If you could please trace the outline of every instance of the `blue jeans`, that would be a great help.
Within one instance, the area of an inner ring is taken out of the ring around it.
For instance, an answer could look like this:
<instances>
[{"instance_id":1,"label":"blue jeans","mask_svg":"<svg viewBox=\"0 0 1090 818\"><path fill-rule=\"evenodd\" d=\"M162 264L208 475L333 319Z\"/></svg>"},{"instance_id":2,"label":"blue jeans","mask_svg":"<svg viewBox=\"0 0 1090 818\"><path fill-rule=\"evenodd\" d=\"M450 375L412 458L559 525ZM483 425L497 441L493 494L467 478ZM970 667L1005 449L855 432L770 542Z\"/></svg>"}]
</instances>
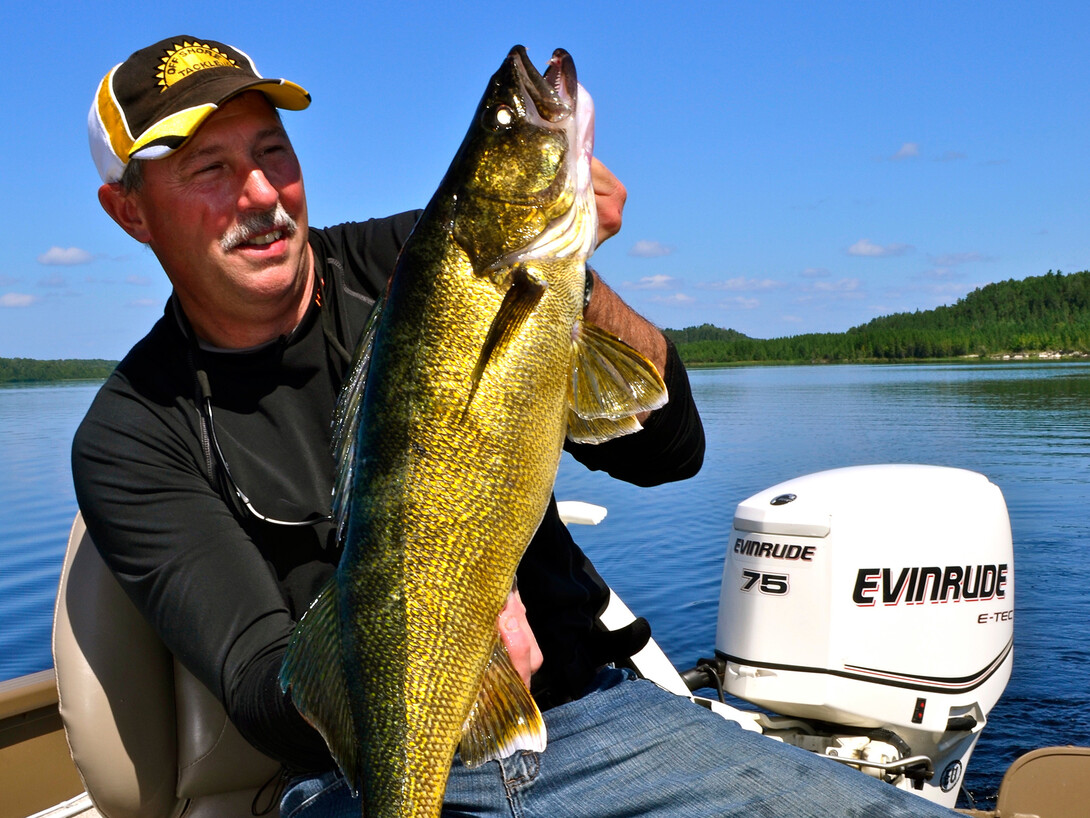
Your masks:
<instances>
[{"instance_id":1,"label":"blue jeans","mask_svg":"<svg viewBox=\"0 0 1090 818\"><path fill-rule=\"evenodd\" d=\"M938 818L956 813L846 767L743 729L713 713L621 670L609 669L600 674L593 689L582 698L544 712L549 742L544 754L525 752L469 770L456 757L448 781L443 816L542 818L633 816L821 816L873 816L877 818ZM281 818L360 818L361 806L336 772L292 781L281 802Z\"/></svg>"}]
</instances>

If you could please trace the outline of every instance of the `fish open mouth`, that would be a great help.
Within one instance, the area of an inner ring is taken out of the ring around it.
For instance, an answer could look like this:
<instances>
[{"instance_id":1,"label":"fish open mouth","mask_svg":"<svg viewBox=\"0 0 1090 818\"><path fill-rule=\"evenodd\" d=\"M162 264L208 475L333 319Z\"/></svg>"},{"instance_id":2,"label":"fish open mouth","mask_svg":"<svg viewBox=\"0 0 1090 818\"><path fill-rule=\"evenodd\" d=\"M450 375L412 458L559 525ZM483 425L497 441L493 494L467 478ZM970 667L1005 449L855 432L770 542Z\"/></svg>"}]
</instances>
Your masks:
<instances>
[{"instance_id":1,"label":"fish open mouth","mask_svg":"<svg viewBox=\"0 0 1090 818\"><path fill-rule=\"evenodd\" d=\"M563 168L545 191L537 192L535 199L555 197L560 188L570 186L574 194L569 208L552 220L538 236L517 251L506 255L490 267L494 269L539 258L592 254L597 240L597 216L591 177L591 162L594 140L594 106L592 98L578 82L574 61L567 51L561 48L555 49L544 73L540 74L529 59L523 46L517 45L509 52L507 60L522 87L523 96L531 101L541 123L567 132L567 150Z\"/></svg>"},{"instance_id":2,"label":"fish open mouth","mask_svg":"<svg viewBox=\"0 0 1090 818\"><path fill-rule=\"evenodd\" d=\"M543 73L538 72L522 45L515 45L492 80L497 91L498 107L513 105L526 125L525 134L542 131L538 136L520 135L508 142L517 150L537 152L539 168L533 161L526 163L536 175L530 180L522 180L518 173L512 174L526 183L521 186L508 184L504 173L497 176L504 183L474 191L478 199L497 199L509 205L538 208L538 215L546 219L539 232L523 244L488 258L477 269L478 273L498 276L499 282L514 265L541 259L591 255L597 241L597 214L592 179L592 163L594 136L594 105L590 94L578 83L574 61L565 49L555 49ZM548 148L536 146L535 139Z\"/></svg>"},{"instance_id":3,"label":"fish open mouth","mask_svg":"<svg viewBox=\"0 0 1090 818\"><path fill-rule=\"evenodd\" d=\"M566 50L558 48L554 51L544 75L539 72L529 59L523 46L517 45L509 52L508 59L513 62L527 94L533 102L540 116L549 122L557 122L571 115L575 108L578 86L574 61Z\"/></svg>"}]
</instances>

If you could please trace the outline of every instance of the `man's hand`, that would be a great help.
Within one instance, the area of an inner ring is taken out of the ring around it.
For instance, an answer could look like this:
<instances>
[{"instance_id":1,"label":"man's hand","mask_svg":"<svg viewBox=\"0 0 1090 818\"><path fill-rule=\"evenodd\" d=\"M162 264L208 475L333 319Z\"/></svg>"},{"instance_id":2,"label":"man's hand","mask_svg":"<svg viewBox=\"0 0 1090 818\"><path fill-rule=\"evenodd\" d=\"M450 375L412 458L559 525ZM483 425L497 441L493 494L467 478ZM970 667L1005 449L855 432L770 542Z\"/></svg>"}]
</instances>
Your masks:
<instances>
[{"instance_id":1,"label":"man's hand","mask_svg":"<svg viewBox=\"0 0 1090 818\"><path fill-rule=\"evenodd\" d=\"M543 660L540 649L527 621L525 608L516 587L510 594L504 608L497 619L497 626L514 666L525 683L529 687L531 675L539 669Z\"/></svg>"},{"instance_id":2,"label":"man's hand","mask_svg":"<svg viewBox=\"0 0 1090 818\"><path fill-rule=\"evenodd\" d=\"M598 216L598 245L620 231L622 221L622 213L627 197L627 191L618 178L596 158L592 158L591 173Z\"/></svg>"}]
</instances>

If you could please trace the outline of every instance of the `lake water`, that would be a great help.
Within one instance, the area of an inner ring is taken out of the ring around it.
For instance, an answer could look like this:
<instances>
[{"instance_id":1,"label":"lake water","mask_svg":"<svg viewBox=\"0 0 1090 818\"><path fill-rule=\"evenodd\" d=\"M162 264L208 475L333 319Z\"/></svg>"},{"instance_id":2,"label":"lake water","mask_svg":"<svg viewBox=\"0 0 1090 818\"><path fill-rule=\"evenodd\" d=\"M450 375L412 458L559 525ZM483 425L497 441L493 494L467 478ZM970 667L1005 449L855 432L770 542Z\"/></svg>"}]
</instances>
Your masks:
<instances>
[{"instance_id":1,"label":"lake water","mask_svg":"<svg viewBox=\"0 0 1090 818\"><path fill-rule=\"evenodd\" d=\"M713 653L722 559L736 504L753 493L794 476L847 465L908 462L955 466L982 472L1002 489L1011 517L1017 578L1015 664L1008 690L992 713L968 770L966 785L982 806L991 804L1003 771L1020 753L1042 745L1090 743L1090 490L1090 364L1047 364L748 367L692 371L690 375L709 438L704 470L691 481L648 489L633 488L564 460L557 483L558 499L581 499L607 506L610 514L600 526L574 528L576 538L629 606L650 620L657 639L675 664L686 667ZM0 388L0 680L50 667L49 632L56 578L75 504L68 465L70 438L97 388L96 384Z\"/></svg>"}]
</instances>

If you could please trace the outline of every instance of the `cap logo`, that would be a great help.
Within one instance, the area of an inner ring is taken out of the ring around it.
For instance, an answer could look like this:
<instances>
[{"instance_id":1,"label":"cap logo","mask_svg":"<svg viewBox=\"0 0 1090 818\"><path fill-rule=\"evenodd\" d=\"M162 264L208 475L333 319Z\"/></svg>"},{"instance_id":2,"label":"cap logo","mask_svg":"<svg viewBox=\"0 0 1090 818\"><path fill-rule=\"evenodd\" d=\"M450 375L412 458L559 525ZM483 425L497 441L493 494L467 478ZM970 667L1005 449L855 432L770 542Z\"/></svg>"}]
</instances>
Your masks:
<instances>
[{"instance_id":1,"label":"cap logo","mask_svg":"<svg viewBox=\"0 0 1090 818\"><path fill-rule=\"evenodd\" d=\"M157 74L161 88L160 93L164 92L174 84L184 78L204 69L220 67L238 67L235 61L216 48L205 44L184 42L180 48L176 45L174 50L168 49Z\"/></svg>"}]
</instances>

